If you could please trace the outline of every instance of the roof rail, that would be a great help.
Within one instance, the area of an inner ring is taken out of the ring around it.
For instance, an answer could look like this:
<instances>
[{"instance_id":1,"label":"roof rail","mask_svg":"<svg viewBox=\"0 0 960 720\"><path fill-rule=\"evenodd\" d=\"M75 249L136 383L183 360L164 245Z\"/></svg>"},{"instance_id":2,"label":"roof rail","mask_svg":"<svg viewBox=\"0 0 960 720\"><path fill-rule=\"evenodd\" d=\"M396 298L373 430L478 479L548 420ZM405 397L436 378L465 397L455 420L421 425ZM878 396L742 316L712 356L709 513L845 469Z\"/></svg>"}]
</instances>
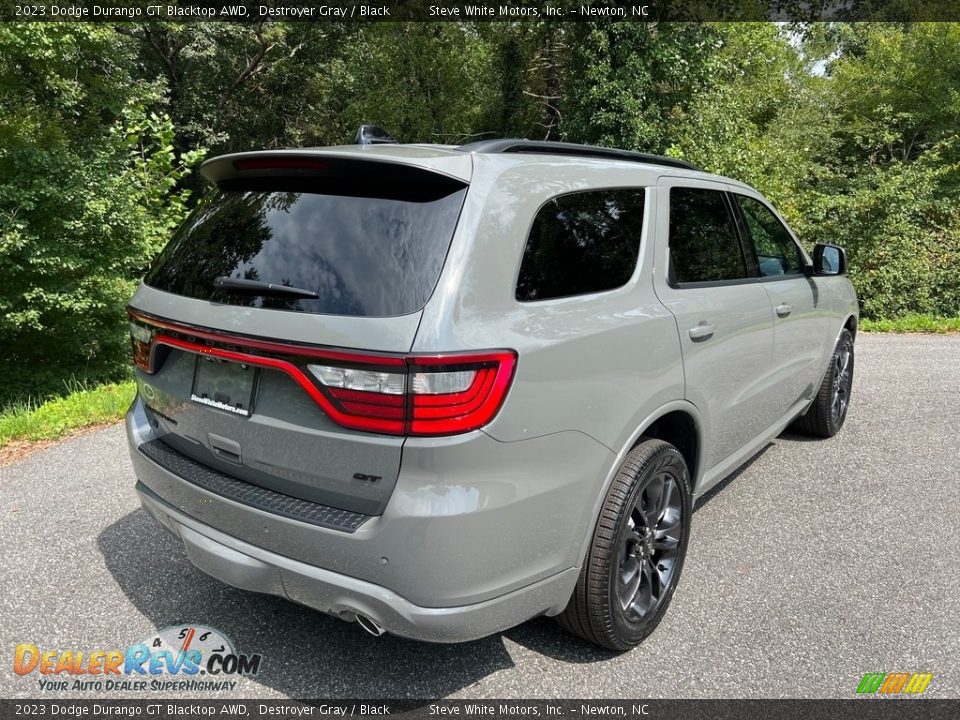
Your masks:
<instances>
[{"instance_id":1,"label":"roof rail","mask_svg":"<svg viewBox=\"0 0 960 720\"><path fill-rule=\"evenodd\" d=\"M617 160L643 163L694 170L701 170L694 165L679 159L656 155L619 149L554 141L537 141L522 139L493 139L478 141L458 146L457 150L466 152L489 153L537 153Z\"/></svg>"}]
</instances>

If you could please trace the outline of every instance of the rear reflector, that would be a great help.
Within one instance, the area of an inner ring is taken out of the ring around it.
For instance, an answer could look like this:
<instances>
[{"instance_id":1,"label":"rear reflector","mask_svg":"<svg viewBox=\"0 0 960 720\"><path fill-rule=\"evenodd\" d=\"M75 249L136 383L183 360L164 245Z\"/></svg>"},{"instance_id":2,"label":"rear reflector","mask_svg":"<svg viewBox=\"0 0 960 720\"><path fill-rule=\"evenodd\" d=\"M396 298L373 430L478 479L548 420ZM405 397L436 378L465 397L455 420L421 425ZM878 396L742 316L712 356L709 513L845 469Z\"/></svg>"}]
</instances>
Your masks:
<instances>
[{"instance_id":1,"label":"rear reflector","mask_svg":"<svg viewBox=\"0 0 960 720\"><path fill-rule=\"evenodd\" d=\"M180 325L130 311L135 365L147 373L154 372L156 348L162 345L190 352L281 371L298 383L335 423L347 428L391 435L439 436L468 432L484 426L494 418L504 401L514 374L517 353L507 350L431 355L402 355L362 353L266 341Z\"/></svg>"}]
</instances>

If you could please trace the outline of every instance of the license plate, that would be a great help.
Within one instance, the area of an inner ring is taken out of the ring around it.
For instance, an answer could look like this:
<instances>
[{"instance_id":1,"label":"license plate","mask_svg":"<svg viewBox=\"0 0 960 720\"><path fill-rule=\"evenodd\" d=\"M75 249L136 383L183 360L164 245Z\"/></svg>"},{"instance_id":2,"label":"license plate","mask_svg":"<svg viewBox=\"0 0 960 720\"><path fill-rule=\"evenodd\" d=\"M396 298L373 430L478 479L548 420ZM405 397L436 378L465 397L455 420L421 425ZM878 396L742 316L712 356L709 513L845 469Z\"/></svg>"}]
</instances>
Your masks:
<instances>
[{"instance_id":1,"label":"license plate","mask_svg":"<svg viewBox=\"0 0 960 720\"><path fill-rule=\"evenodd\" d=\"M231 362L198 357L195 369L191 399L195 402L246 417L251 414L256 374L256 368Z\"/></svg>"}]
</instances>

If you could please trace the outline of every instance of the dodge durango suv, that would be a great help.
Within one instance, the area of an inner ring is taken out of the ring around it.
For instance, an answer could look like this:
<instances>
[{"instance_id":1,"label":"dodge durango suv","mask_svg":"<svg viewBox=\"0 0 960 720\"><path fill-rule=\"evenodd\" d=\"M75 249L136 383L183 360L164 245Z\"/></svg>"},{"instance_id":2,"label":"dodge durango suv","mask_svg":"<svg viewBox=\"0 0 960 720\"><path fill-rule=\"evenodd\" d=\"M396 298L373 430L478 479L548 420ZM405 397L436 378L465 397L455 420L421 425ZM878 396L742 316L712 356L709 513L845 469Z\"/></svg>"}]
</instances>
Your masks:
<instances>
[{"instance_id":1,"label":"dodge durango suv","mask_svg":"<svg viewBox=\"0 0 960 720\"><path fill-rule=\"evenodd\" d=\"M139 495L145 510L180 539L192 564L237 588L278 595L359 624L367 631L440 642L470 641L545 614L587 640L620 652L636 645L658 625L678 584L689 539L693 502L791 425L812 436L831 437L843 426L850 400L858 309L841 247L818 244L809 257L784 220L758 192L741 183L662 156L562 143L496 139L458 146L400 145L377 133L352 146L239 153L207 160L201 171L214 187L160 253L128 306L138 394L125 420Z\"/></svg>"}]
</instances>

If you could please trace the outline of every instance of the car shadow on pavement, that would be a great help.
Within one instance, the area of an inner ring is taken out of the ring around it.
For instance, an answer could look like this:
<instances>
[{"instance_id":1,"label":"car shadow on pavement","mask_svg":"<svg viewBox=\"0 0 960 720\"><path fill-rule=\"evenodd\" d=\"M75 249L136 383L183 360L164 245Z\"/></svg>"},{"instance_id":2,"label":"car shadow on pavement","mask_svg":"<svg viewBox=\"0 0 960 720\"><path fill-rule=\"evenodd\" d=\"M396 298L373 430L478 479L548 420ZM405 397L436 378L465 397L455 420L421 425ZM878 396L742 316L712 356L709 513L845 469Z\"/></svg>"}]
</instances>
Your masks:
<instances>
[{"instance_id":1,"label":"car shadow on pavement","mask_svg":"<svg viewBox=\"0 0 960 720\"><path fill-rule=\"evenodd\" d=\"M177 624L198 624L214 627L232 640L240 653L261 653L263 661L255 682L295 698L441 698L474 684L490 674L514 665L500 634L465 644L445 645L415 642L389 635L376 639L357 626L280 598L236 589L202 573L189 562L180 543L140 508L102 530L97 540L108 570L134 606L159 629Z\"/></svg>"},{"instance_id":2,"label":"car shadow on pavement","mask_svg":"<svg viewBox=\"0 0 960 720\"><path fill-rule=\"evenodd\" d=\"M777 438L793 442L812 443L823 443L825 438L809 435L799 433L788 430L786 430Z\"/></svg>"},{"instance_id":3,"label":"car shadow on pavement","mask_svg":"<svg viewBox=\"0 0 960 720\"><path fill-rule=\"evenodd\" d=\"M571 635L561 628L553 618L539 617L503 632L504 636L529 650L561 662L575 664L596 664L615 659L622 654L596 646L580 638Z\"/></svg>"}]
</instances>

